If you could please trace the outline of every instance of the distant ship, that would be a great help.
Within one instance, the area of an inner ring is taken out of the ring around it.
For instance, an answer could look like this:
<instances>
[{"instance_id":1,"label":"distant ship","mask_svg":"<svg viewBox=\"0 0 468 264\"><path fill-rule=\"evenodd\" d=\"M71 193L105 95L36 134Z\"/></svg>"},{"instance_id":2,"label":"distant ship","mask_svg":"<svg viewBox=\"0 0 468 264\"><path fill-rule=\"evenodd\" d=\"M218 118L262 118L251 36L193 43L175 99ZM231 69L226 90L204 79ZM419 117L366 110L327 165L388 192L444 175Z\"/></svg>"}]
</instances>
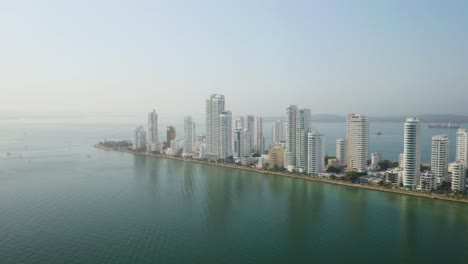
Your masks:
<instances>
[{"instance_id":1,"label":"distant ship","mask_svg":"<svg viewBox=\"0 0 468 264\"><path fill-rule=\"evenodd\" d=\"M454 123L431 123L427 125L429 126L427 127L432 128L449 129L458 129L459 127L459 125Z\"/></svg>"},{"instance_id":2,"label":"distant ship","mask_svg":"<svg viewBox=\"0 0 468 264\"><path fill-rule=\"evenodd\" d=\"M377 132L376 135L383 135L383 133L379 132Z\"/></svg>"}]
</instances>

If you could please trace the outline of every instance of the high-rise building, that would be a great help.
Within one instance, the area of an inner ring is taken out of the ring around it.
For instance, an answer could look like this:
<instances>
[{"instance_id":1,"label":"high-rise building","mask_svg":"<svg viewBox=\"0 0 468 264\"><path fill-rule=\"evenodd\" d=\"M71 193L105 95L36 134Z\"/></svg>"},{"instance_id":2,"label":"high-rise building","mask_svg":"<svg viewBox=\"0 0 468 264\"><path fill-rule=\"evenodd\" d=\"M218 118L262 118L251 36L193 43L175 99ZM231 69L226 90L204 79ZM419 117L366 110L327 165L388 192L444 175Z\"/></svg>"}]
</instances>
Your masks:
<instances>
[{"instance_id":1,"label":"high-rise building","mask_svg":"<svg viewBox=\"0 0 468 264\"><path fill-rule=\"evenodd\" d=\"M463 163L463 162L459 160L451 164L452 170L452 180L451 187L452 191L459 192L464 192L465 190L465 186L466 168Z\"/></svg>"},{"instance_id":2,"label":"high-rise building","mask_svg":"<svg viewBox=\"0 0 468 264\"><path fill-rule=\"evenodd\" d=\"M148 151L159 151L158 146L159 142L158 141L158 115L154 109L153 111L148 113L148 138L147 142L148 146Z\"/></svg>"},{"instance_id":3,"label":"high-rise building","mask_svg":"<svg viewBox=\"0 0 468 264\"><path fill-rule=\"evenodd\" d=\"M233 156L232 149L232 116L230 111L225 111L220 114L219 119L219 124L220 128L219 135L219 142L218 159L227 160L228 157Z\"/></svg>"},{"instance_id":4,"label":"high-rise building","mask_svg":"<svg viewBox=\"0 0 468 264\"><path fill-rule=\"evenodd\" d=\"M367 118L363 115L359 114L348 114L347 121L347 136L346 140L347 154L347 161L346 163L349 171L365 172L367 169L368 147L369 137L369 127Z\"/></svg>"},{"instance_id":5,"label":"high-rise building","mask_svg":"<svg viewBox=\"0 0 468 264\"><path fill-rule=\"evenodd\" d=\"M346 160L347 162L346 155L346 141L343 139L338 139L336 142L336 157L338 160L340 166L346 166Z\"/></svg>"},{"instance_id":6,"label":"high-rise building","mask_svg":"<svg viewBox=\"0 0 468 264\"><path fill-rule=\"evenodd\" d=\"M298 109L296 105L290 105L286 110L286 139L285 156L284 167L289 171L294 171L296 164L296 123L297 111Z\"/></svg>"},{"instance_id":7,"label":"high-rise building","mask_svg":"<svg viewBox=\"0 0 468 264\"><path fill-rule=\"evenodd\" d=\"M308 160L307 165L308 163L307 173L314 175L318 175L318 173L324 172L325 168L325 156L324 139L322 135L316 130L308 134Z\"/></svg>"},{"instance_id":8,"label":"high-rise building","mask_svg":"<svg viewBox=\"0 0 468 264\"><path fill-rule=\"evenodd\" d=\"M236 158L240 158L241 156L241 141L242 129L238 128L235 128L233 132L233 157Z\"/></svg>"},{"instance_id":9,"label":"high-rise building","mask_svg":"<svg viewBox=\"0 0 468 264\"><path fill-rule=\"evenodd\" d=\"M264 146L263 127L263 121L262 117L255 117L254 120L253 138L254 144L254 152L257 154L262 155L264 152Z\"/></svg>"},{"instance_id":10,"label":"high-rise building","mask_svg":"<svg viewBox=\"0 0 468 264\"><path fill-rule=\"evenodd\" d=\"M436 177L447 180L448 173L449 155L449 137L446 135L438 135L432 137L431 165L431 172L435 173Z\"/></svg>"},{"instance_id":11,"label":"high-rise building","mask_svg":"<svg viewBox=\"0 0 468 264\"><path fill-rule=\"evenodd\" d=\"M194 151L192 149L193 147L193 130L194 126L193 121L191 116L186 116L184 119L184 140L183 153L186 155L190 154Z\"/></svg>"},{"instance_id":12,"label":"high-rise building","mask_svg":"<svg viewBox=\"0 0 468 264\"><path fill-rule=\"evenodd\" d=\"M467 166L468 168L468 129L466 128L461 128L457 130L456 149L456 158L457 162L458 160L462 162L466 168Z\"/></svg>"},{"instance_id":13,"label":"high-rise building","mask_svg":"<svg viewBox=\"0 0 468 264\"><path fill-rule=\"evenodd\" d=\"M273 145L278 144L284 139L283 132L283 123L281 120L277 120L272 123L272 143Z\"/></svg>"},{"instance_id":14,"label":"high-rise building","mask_svg":"<svg viewBox=\"0 0 468 264\"><path fill-rule=\"evenodd\" d=\"M308 133L311 127L311 110L306 108L297 110L296 121L296 170L300 172L306 172L308 167Z\"/></svg>"},{"instance_id":15,"label":"high-rise building","mask_svg":"<svg viewBox=\"0 0 468 264\"><path fill-rule=\"evenodd\" d=\"M138 126L134 129L133 134L133 150L143 150L146 146L146 133L142 126Z\"/></svg>"},{"instance_id":16,"label":"high-rise building","mask_svg":"<svg viewBox=\"0 0 468 264\"><path fill-rule=\"evenodd\" d=\"M174 127L172 126L168 126L166 129L166 141L165 148L169 148L170 146L170 142L176 138L176 131Z\"/></svg>"},{"instance_id":17,"label":"high-rise building","mask_svg":"<svg viewBox=\"0 0 468 264\"><path fill-rule=\"evenodd\" d=\"M415 189L420 182L419 177L420 173L421 153L421 124L419 119L415 117L408 117L404 125L404 143L403 176L403 186L406 188Z\"/></svg>"},{"instance_id":18,"label":"high-rise building","mask_svg":"<svg viewBox=\"0 0 468 264\"><path fill-rule=\"evenodd\" d=\"M240 149L241 157L250 157L252 153L252 149L251 140L252 136L250 135L252 134L251 131L243 129L242 128L240 139L241 137L241 145Z\"/></svg>"},{"instance_id":19,"label":"high-rise building","mask_svg":"<svg viewBox=\"0 0 468 264\"><path fill-rule=\"evenodd\" d=\"M192 146L194 146L197 141L196 128L196 124L192 119Z\"/></svg>"},{"instance_id":20,"label":"high-rise building","mask_svg":"<svg viewBox=\"0 0 468 264\"><path fill-rule=\"evenodd\" d=\"M244 117L242 116L237 116L234 121L234 129L244 129Z\"/></svg>"},{"instance_id":21,"label":"high-rise building","mask_svg":"<svg viewBox=\"0 0 468 264\"><path fill-rule=\"evenodd\" d=\"M378 162L379 164L382 160L382 155L380 153L376 153L376 152L371 154L371 164L374 166L378 166Z\"/></svg>"},{"instance_id":22,"label":"high-rise building","mask_svg":"<svg viewBox=\"0 0 468 264\"><path fill-rule=\"evenodd\" d=\"M404 153L400 153L399 156L399 168L403 168L404 162Z\"/></svg>"},{"instance_id":23,"label":"high-rise building","mask_svg":"<svg viewBox=\"0 0 468 264\"><path fill-rule=\"evenodd\" d=\"M220 157L219 153L220 143L219 145L220 137L220 117L221 113L225 111L225 99L224 95L216 94L212 94L209 99L206 100L205 108L206 124L206 156L212 158L216 159Z\"/></svg>"},{"instance_id":24,"label":"high-rise building","mask_svg":"<svg viewBox=\"0 0 468 264\"><path fill-rule=\"evenodd\" d=\"M255 145L254 138L254 131L255 121L254 116L250 115L245 115L244 118L244 130L249 131L250 133L250 141L249 146L250 144L250 153L252 153L255 151L254 148L254 143Z\"/></svg>"}]
</instances>

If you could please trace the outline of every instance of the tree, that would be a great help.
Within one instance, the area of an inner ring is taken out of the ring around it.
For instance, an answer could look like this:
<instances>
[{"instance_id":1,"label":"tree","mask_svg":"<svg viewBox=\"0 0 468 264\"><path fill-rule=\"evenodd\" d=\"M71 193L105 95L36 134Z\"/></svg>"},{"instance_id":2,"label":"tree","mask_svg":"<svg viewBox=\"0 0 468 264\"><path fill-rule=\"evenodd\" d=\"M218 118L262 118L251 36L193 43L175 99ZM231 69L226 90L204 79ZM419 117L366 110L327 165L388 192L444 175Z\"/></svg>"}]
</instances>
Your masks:
<instances>
[{"instance_id":1,"label":"tree","mask_svg":"<svg viewBox=\"0 0 468 264\"><path fill-rule=\"evenodd\" d=\"M378 164L382 171L383 170L387 170L389 168L398 167L398 162L392 162L388 160L382 160L382 161L378 163Z\"/></svg>"},{"instance_id":2,"label":"tree","mask_svg":"<svg viewBox=\"0 0 468 264\"><path fill-rule=\"evenodd\" d=\"M330 167L327 168L326 172L333 173L341 173L342 171L342 169L340 168L330 166Z\"/></svg>"},{"instance_id":3,"label":"tree","mask_svg":"<svg viewBox=\"0 0 468 264\"><path fill-rule=\"evenodd\" d=\"M326 155L325 158L325 164L328 164L328 160L331 159L337 158L334 156L330 156Z\"/></svg>"}]
</instances>

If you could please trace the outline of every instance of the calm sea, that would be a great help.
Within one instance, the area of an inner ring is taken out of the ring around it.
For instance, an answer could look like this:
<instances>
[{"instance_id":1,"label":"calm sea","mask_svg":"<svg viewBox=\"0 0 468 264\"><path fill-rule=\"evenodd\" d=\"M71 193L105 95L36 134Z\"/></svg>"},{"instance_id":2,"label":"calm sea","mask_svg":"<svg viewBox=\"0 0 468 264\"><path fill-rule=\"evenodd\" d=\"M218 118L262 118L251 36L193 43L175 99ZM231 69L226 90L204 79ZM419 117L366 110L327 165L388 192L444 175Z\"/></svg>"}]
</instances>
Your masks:
<instances>
[{"instance_id":1,"label":"calm sea","mask_svg":"<svg viewBox=\"0 0 468 264\"><path fill-rule=\"evenodd\" d=\"M257 174L250 172L93 149L92 144L103 139L128 139L133 125L93 123L74 124L48 120L47 122L17 121L0 121L0 153L10 152L11 156L0 156L0 263L261 263L468 263L468 205L378 192ZM371 151L382 152L385 158L396 159L401 151L402 124L378 123L371 125L371 134L381 131L383 136L371 136ZM330 154L334 153L334 139L344 136L344 123L323 123L316 126L328 137L327 146ZM423 128L424 142L429 141L432 134L449 133L453 140L453 131L432 130ZM429 143L424 143L423 158L428 160Z\"/></svg>"}]
</instances>

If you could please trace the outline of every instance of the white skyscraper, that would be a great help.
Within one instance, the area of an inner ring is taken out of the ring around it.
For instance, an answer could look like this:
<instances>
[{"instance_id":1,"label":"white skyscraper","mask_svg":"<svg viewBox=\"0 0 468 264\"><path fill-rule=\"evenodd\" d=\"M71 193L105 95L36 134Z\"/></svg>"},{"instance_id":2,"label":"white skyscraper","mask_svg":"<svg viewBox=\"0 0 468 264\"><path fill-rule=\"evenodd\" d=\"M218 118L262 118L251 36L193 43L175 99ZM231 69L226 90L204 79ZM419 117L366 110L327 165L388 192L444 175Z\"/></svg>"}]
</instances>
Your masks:
<instances>
[{"instance_id":1,"label":"white skyscraper","mask_svg":"<svg viewBox=\"0 0 468 264\"><path fill-rule=\"evenodd\" d=\"M272 141L273 145L278 144L284 139L283 132L283 123L281 120L277 120L272 123Z\"/></svg>"},{"instance_id":2,"label":"white skyscraper","mask_svg":"<svg viewBox=\"0 0 468 264\"><path fill-rule=\"evenodd\" d=\"M336 157L338 160L340 165L342 166L346 166L347 159L346 158L346 141L343 139L338 139L336 142Z\"/></svg>"},{"instance_id":3,"label":"white skyscraper","mask_svg":"<svg viewBox=\"0 0 468 264\"><path fill-rule=\"evenodd\" d=\"M431 170L436 176L441 178L445 180L448 174L449 154L449 137L446 135L438 135L432 137L431 165Z\"/></svg>"},{"instance_id":4,"label":"white skyscraper","mask_svg":"<svg viewBox=\"0 0 468 264\"><path fill-rule=\"evenodd\" d=\"M219 119L220 130L219 133L219 142L218 159L222 159L225 160L229 157L233 155L232 148L232 116L230 111L225 111L220 114Z\"/></svg>"},{"instance_id":5,"label":"white skyscraper","mask_svg":"<svg viewBox=\"0 0 468 264\"><path fill-rule=\"evenodd\" d=\"M364 172L367 170L368 146L369 138L369 129L368 122L367 118L363 115L359 114L348 114L347 121L347 137L346 142L347 156L347 162L346 163L349 171L353 171Z\"/></svg>"},{"instance_id":6,"label":"white skyscraper","mask_svg":"<svg viewBox=\"0 0 468 264\"><path fill-rule=\"evenodd\" d=\"M262 117L255 117L254 120L253 138L254 144L254 152L260 155L264 154L264 146L263 127L263 121Z\"/></svg>"},{"instance_id":7,"label":"white skyscraper","mask_svg":"<svg viewBox=\"0 0 468 264\"><path fill-rule=\"evenodd\" d=\"M468 129L466 128L461 128L457 130L456 149L456 160L459 161L463 162L464 166L467 167L468 165Z\"/></svg>"},{"instance_id":8,"label":"white skyscraper","mask_svg":"<svg viewBox=\"0 0 468 264\"><path fill-rule=\"evenodd\" d=\"M219 152L220 146L219 142L220 138L220 117L221 113L225 111L225 99L224 95L216 94L212 94L208 100L206 100L205 115L206 113L206 157L211 158L217 159L221 156Z\"/></svg>"},{"instance_id":9,"label":"white skyscraper","mask_svg":"<svg viewBox=\"0 0 468 264\"><path fill-rule=\"evenodd\" d=\"M234 125L234 129L243 129L244 127L244 117L242 116L238 116L235 118Z\"/></svg>"},{"instance_id":10,"label":"white skyscraper","mask_svg":"<svg viewBox=\"0 0 468 264\"><path fill-rule=\"evenodd\" d=\"M154 109L153 111L148 113L148 138L147 142L149 150L150 151L159 151L158 146L159 141L158 140L158 115Z\"/></svg>"},{"instance_id":11,"label":"white skyscraper","mask_svg":"<svg viewBox=\"0 0 468 264\"><path fill-rule=\"evenodd\" d=\"M236 158L240 158L241 156L241 141L242 129L238 128L235 128L233 132L233 157Z\"/></svg>"},{"instance_id":12,"label":"white skyscraper","mask_svg":"<svg viewBox=\"0 0 468 264\"><path fill-rule=\"evenodd\" d=\"M308 166L307 171L309 174L316 175L324 171L325 169L325 156L324 139L322 135L317 131L312 131L314 132L308 133Z\"/></svg>"},{"instance_id":13,"label":"white skyscraper","mask_svg":"<svg viewBox=\"0 0 468 264\"><path fill-rule=\"evenodd\" d=\"M296 123L297 109L298 109L296 105L290 105L286 110L286 142L285 159L284 164L285 168L289 171L293 171L295 169L296 161Z\"/></svg>"},{"instance_id":14,"label":"white skyscraper","mask_svg":"<svg viewBox=\"0 0 468 264\"><path fill-rule=\"evenodd\" d=\"M399 156L399 168L403 168L404 166L403 167L404 163L404 153L400 153Z\"/></svg>"},{"instance_id":15,"label":"white skyscraper","mask_svg":"<svg viewBox=\"0 0 468 264\"><path fill-rule=\"evenodd\" d=\"M250 115L245 115L244 118L244 130L246 130L250 132L250 153L252 153L255 151L254 148L254 143L255 145L254 138L254 131L255 121L254 116Z\"/></svg>"},{"instance_id":16,"label":"white skyscraper","mask_svg":"<svg viewBox=\"0 0 468 264\"><path fill-rule=\"evenodd\" d=\"M183 153L186 155L190 154L194 151L192 151L193 143L193 121L191 116L186 116L184 119L184 140Z\"/></svg>"},{"instance_id":17,"label":"white skyscraper","mask_svg":"<svg viewBox=\"0 0 468 264\"><path fill-rule=\"evenodd\" d=\"M451 187L452 191L460 192L464 192L465 190L465 186L466 168L463 163L463 162L459 160L451 164L450 164L452 168L452 180Z\"/></svg>"},{"instance_id":18,"label":"white skyscraper","mask_svg":"<svg viewBox=\"0 0 468 264\"><path fill-rule=\"evenodd\" d=\"M306 172L308 167L308 142L307 144L308 138L308 133L311 127L311 110L306 108L297 110L296 121L296 170L300 172Z\"/></svg>"},{"instance_id":19,"label":"white skyscraper","mask_svg":"<svg viewBox=\"0 0 468 264\"><path fill-rule=\"evenodd\" d=\"M421 153L421 124L418 118L414 117L408 117L404 125L404 139L403 180L403 184L405 188L415 189L420 182L419 177L420 173Z\"/></svg>"},{"instance_id":20,"label":"white skyscraper","mask_svg":"<svg viewBox=\"0 0 468 264\"><path fill-rule=\"evenodd\" d=\"M192 121L193 126L192 127L192 146L194 146L197 141L196 128L196 123Z\"/></svg>"},{"instance_id":21,"label":"white skyscraper","mask_svg":"<svg viewBox=\"0 0 468 264\"><path fill-rule=\"evenodd\" d=\"M133 134L133 150L142 150L146 145L146 133L142 126L138 126L134 129Z\"/></svg>"}]
</instances>

